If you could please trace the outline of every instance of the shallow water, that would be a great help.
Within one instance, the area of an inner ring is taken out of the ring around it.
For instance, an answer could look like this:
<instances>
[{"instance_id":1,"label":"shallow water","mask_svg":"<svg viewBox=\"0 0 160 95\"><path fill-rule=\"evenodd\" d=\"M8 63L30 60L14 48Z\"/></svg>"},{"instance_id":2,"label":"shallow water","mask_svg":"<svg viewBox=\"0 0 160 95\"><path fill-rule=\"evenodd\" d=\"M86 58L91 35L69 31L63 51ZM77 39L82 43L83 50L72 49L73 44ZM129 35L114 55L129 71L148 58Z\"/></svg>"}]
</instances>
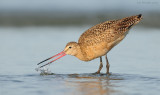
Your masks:
<instances>
[{"instance_id":1,"label":"shallow water","mask_svg":"<svg viewBox=\"0 0 160 95\"><path fill-rule=\"evenodd\" d=\"M83 62L72 56L66 56L46 67L54 74L50 75L40 75L40 73L35 71L36 65L39 62L63 50L67 42L72 41L77 41L81 33L91 26L86 26L74 27L20 27L0 27L0 41L1 45L0 50L0 95L45 95L43 94L50 95L106 95L158 95L160 90L160 68L160 50L159 52L160 45L160 34L159 29L147 29L138 27L134 27L123 41L109 52L108 57L111 66L110 69L111 75L105 75L105 68L102 69L102 74L92 74L98 69L99 63L99 58L89 62ZM105 59L103 59L104 63L105 66Z\"/></svg>"}]
</instances>

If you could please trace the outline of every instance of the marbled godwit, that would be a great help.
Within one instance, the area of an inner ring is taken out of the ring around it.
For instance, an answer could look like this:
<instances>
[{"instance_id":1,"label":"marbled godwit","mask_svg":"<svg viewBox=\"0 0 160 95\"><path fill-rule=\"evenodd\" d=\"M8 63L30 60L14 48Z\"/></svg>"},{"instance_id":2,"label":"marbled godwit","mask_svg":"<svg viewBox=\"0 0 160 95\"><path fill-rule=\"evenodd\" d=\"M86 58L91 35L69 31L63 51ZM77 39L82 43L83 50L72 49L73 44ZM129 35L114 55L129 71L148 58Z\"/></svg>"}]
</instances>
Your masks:
<instances>
[{"instance_id":1,"label":"marbled godwit","mask_svg":"<svg viewBox=\"0 0 160 95\"><path fill-rule=\"evenodd\" d=\"M96 25L92 27L83 33L80 37L77 44L77 42L68 42L64 50L56 55L53 56L37 64L38 65L44 62L57 56L60 56L58 57L52 61L44 65L40 66L40 68L45 66L49 64L66 55L71 55L76 57L81 60L85 61L89 61L99 57L100 59L100 63L98 71L95 73L100 73L101 70L103 66L102 61L102 56L106 55L105 56L107 65L106 63L107 72L105 73L109 74L109 63L107 57L107 53L115 46L125 38L125 37L128 33L129 29L131 29L132 26L138 23L142 19L142 15L140 13L139 15L128 17L118 20L113 20L104 22Z\"/></svg>"}]
</instances>

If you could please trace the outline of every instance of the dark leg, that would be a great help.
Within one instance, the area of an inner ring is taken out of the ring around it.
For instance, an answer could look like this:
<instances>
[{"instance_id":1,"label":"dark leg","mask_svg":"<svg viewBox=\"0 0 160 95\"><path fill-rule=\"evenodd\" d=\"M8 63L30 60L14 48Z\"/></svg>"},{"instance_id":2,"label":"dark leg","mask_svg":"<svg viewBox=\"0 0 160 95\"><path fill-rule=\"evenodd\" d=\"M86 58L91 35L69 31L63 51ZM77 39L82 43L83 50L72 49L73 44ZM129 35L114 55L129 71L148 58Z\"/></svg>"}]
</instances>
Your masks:
<instances>
[{"instance_id":1,"label":"dark leg","mask_svg":"<svg viewBox=\"0 0 160 95\"><path fill-rule=\"evenodd\" d=\"M100 57L100 63L98 71L95 73L98 73L99 74L103 66L102 59L102 57Z\"/></svg>"},{"instance_id":2,"label":"dark leg","mask_svg":"<svg viewBox=\"0 0 160 95\"><path fill-rule=\"evenodd\" d=\"M110 66L108 60L107 55L105 55L106 61L106 66L107 72L105 73L109 74L109 68Z\"/></svg>"}]
</instances>

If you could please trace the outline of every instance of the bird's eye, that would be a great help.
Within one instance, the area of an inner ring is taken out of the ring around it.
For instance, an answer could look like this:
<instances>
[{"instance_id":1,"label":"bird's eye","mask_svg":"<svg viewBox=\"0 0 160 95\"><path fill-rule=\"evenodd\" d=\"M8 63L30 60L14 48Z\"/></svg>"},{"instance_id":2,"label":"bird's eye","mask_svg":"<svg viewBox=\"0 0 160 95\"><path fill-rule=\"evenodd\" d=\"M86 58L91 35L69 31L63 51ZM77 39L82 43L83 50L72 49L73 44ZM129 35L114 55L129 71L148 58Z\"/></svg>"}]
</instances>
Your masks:
<instances>
[{"instance_id":1,"label":"bird's eye","mask_svg":"<svg viewBox=\"0 0 160 95\"><path fill-rule=\"evenodd\" d=\"M69 48L71 49L73 47L70 46Z\"/></svg>"}]
</instances>

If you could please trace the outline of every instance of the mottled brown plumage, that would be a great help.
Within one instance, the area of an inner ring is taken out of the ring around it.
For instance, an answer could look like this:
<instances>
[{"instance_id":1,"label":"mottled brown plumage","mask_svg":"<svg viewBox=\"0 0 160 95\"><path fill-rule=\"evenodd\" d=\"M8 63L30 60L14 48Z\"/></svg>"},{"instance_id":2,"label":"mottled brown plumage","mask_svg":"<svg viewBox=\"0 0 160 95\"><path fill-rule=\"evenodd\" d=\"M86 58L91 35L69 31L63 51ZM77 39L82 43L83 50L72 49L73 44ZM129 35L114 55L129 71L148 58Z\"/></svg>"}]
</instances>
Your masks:
<instances>
[{"instance_id":1,"label":"mottled brown plumage","mask_svg":"<svg viewBox=\"0 0 160 95\"><path fill-rule=\"evenodd\" d=\"M123 18L123 19L108 21L98 24L92 27L83 33L80 37L78 41L78 43L74 42L69 42L66 46L64 50L65 53L71 55L72 55L80 59L81 60L85 61L89 61L94 59L105 55L116 45L122 40L123 40L128 33L129 29L134 25L138 23L142 18L141 14L139 15L134 16ZM97 72L98 73L100 73L100 71L103 66L101 63L99 69ZM107 68L109 69L109 65L108 60L106 55L107 64L108 64ZM109 70L106 72L109 73ZM68 48L69 47L71 48Z\"/></svg>"},{"instance_id":2,"label":"mottled brown plumage","mask_svg":"<svg viewBox=\"0 0 160 95\"><path fill-rule=\"evenodd\" d=\"M116 45L123 40L128 33L129 29L134 25L138 23L142 19L142 15L140 13L139 15L128 17L122 19L116 20L107 21L96 25L92 27L83 33L80 37L77 44L77 42L69 42L66 46L63 52L65 54L72 55L80 59L81 60L85 61L89 61L94 59L100 57L100 66L98 71L96 72L99 73L100 73L101 69L103 66L102 62L102 58L101 57L105 55ZM107 69L107 73L109 73L109 65L108 60L106 55Z\"/></svg>"},{"instance_id":3,"label":"mottled brown plumage","mask_svg":"<svg viewBox=\"0 0 160 95\"><path fill-rule=\"evenodd\" d=\"M107 21L100 24L94 26L89 29L82 34L79 39L77 43L75 41L74 43L76 46L77 48L77 44L78 44L79 45L77 50L79 54L73 55L75 56L81 60L85 61L89 61L96 58L104 55L108 52L117 44L122 40L123 40L126 35L131 27L136 24L140 21L142 17L139 15L135 16L128 17L118 20ZM68 46L75 47L73 44L73 46L71 45L73 42L71 42L67 44L66 47ZM79 49L81 50L78 50Z\"/></svg>"}]
</instances>

